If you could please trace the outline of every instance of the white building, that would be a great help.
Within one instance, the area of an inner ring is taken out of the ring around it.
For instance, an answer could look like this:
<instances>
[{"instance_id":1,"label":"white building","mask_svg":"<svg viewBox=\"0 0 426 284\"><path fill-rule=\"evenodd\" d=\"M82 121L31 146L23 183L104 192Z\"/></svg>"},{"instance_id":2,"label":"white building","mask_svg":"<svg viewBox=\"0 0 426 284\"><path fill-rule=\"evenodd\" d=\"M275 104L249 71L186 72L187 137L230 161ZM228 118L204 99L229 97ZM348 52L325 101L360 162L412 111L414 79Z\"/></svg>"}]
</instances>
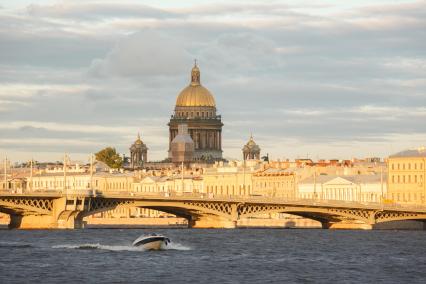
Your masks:
<instances>
[{"instance_id":1,"label":"white building","mask_svg":"<svg viewBox=\"0 0 426 284\"><path fill-rule=\"evenodd\" d=\"M297 197L303 199L330 200L335 200L353 202L381 202L382 196L386 196L387 191L386 176L379 175L363 175L341 176L333 176L325 175L315 176L302 180L298 184Z\"/></svg>"},{"instance_id":2,"label":"white building","mask_svg":"<svg viewBox=\"0 0 426 284\"><path fill-rule=\"evenodd\" d=\"M201 177L191 176L184 176L184 177L172 176L147 176L138 182L134 182L132 185L132 191L136 193L153 194L171 194L194 193L203 193L203 185Z\"/></svg>"}]
</instances>

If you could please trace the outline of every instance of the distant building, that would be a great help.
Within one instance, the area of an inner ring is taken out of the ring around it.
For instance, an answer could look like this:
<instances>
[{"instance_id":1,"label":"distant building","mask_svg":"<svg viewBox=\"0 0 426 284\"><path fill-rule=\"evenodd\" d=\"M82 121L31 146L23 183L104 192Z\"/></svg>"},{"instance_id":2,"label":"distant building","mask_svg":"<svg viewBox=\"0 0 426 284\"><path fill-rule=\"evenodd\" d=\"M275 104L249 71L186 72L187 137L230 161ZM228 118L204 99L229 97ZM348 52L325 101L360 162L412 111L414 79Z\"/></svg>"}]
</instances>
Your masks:
<instances>
[{"instance_id":1,"label":"distant building","mask_svg":"<svg viewBox=\"0 0 426 284\"><path fill-rule=\"evenodd\" d=\"M140 138L139 132L136 140L131 146L129 150L130 150L130 167L134 169L142 168L147 161L147 155L148 149L147 147Z\"/></svg>"},{"instance_id":2,"label":"distant building","mask_svg":"<svg viewBox=\"0 0 426 284\"><path fill-rule=\"evenodd\" d=\"M242 150L243 154L243 160L254 159L259 160L260 158L260 153L261 149L260 148L255 142L252 135L251 135L249 140L244 146Z\"/></svg>"},{"instance_id":3,"label":"distant building","mask_svg":"<svg viewBox=\"0 0 426 284\"><path fill-rule=\"evenodd\" d=\"M180 124L178 127L178 135L176 135L170 145L171 159L173 163L184 163L187 165L194 160L194 142L191 137L188 133L188 126L185 124Z\"/></svg>"},{"instance_id":4,"label":"distant building","mask_svg":"<svg viewBox=\"0 0 426 284\"><path fill-rule=\"evenodd\" d=\"M288 200L296 198L296 175L293 173L283 169L269 168L265 170L260 170L254 173L252 178L253 182L253 194L258 195L270 197L281 198Z\"/></svg>"},{"instance_id":5,"label":"distant building","mask_svg":"<svg viewBox=\"0 0 426 284\"><path fill-rule=\"evenodd\" d=\"M387 191L386 180L386 176L379 174L375 174L373 175L353 175L347 176L325 175L313 176L300 181L298 184L297 197L303 199L330 200L354 202L382 202L382 197L386 196Z\"/></svg>"},{"instance_id":6,"label":"distant building","mask_svg":"<svg viewBox=\"0 0 426 284\"><path fill-rule=\"evenodd\" d=\"M202 174L204 189L209 195L236 196L247 196L253 194L253 178L252 180L253 173L259 169L259 163L255 161L242 162L238 161L239 162L231 162L227 163L221 162L216 162L214 166L209 168L205 168L203 174Z\"/></svg>"},{"instance_id":7,"label":"distant building","mask_svg":"<svg viewBox=\"0 0 426 284\"><path fill-rule=\"evenodd\" d=\"M425 184L426 176L426 148L422 147L414 150L407 150L390 156L388 160L389 183L388 190L388 198L398 203L409 203L426 204L426 182Z\"/></svg>"}]
</instances>

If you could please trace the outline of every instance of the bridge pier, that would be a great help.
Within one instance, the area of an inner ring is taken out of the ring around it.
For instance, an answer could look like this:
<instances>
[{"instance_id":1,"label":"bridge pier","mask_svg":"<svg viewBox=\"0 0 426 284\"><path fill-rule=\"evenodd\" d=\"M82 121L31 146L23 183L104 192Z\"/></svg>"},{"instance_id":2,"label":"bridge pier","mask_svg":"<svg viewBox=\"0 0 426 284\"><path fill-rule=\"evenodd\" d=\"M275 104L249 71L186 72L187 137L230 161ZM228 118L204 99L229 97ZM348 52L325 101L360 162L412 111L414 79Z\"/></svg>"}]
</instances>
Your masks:
<instances>
[{"instance_id":1,"label":"bridge pier","mask_svg":"<svg viewBox=\"0 0 426 284\"><path fill-rule=\"evenodd\" d=\"M323 229L333 229L352 230L371 230L373 229L373 225L361 222L355 221L348 221L334 222L330 222L326 221L321 223Z\"/></svg>"},{"instance_id":2,"label":"bridge pier","mask_svg":"<svg viewBox=\"0 0 426 284\"><path fill-rule=\"evenodd\" d=\"M11 229L55 229L57 226L56 220L52 216L46 215L10 215L10 222L8 227Z\"/></svg>"},{"instance_id":3,"label":"bridge pier","mask_svg":"<svg viewBox=\"0 0 426 284\"><path fill-rule=\"evenodd\" d=\"M84 209L81 204L79 206L73 199L59 198L53 201L52 211L49 215L45 214L10 214L10 222L8 227L11 229L77 229L84 228L85 223L83 221L81 213Z\"/></svg>"},{"instance_id":4,"label":"bridge pier","mask_svg":"<svg viewBox=\"0 0 426 284\"><path fill-rule=\"evenodd\" d=\"M237 221L233 221L225 218L224 217L214 216L202 216L200 217L196 217L190 220L188 220L188 227L191 228L210 228L231 229L236 228L236 225Z\"/></svg>"},{"instance_id":5,"label":"bridge pier","mask_svg":"<svg viewBox=\"0 0 426 284\"><path fill-rule=\"evenodd\" d=\"M8 226L9 229L81 229L85 227L85 222L80 218L74 216L70 218L65 218L57 220L54 216L44 215L10 215L10 222Z\"/></svg>"}]
</instances>

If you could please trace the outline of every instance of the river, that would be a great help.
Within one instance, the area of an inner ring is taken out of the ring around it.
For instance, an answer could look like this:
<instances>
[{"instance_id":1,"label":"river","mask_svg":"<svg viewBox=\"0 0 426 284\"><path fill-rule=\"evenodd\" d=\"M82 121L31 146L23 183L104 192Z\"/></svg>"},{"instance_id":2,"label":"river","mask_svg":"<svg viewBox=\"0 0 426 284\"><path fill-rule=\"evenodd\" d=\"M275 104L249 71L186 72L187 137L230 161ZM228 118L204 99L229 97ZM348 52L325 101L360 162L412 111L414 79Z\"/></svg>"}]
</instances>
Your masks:
<instances>
[{"instance_id":1,"label":"river","mask_svg":"<svg viewBox=\"0 0 426 284\"><path fill-rule=\"evenodd\" d=\"M426 283L426 231L344 231L312 229L239 229L232 230L186 229L86 229L80 230L0 230L0 283L206 283ZM172 240L171 248L163 251L145 251L131 246L132 241L142 234L146 234L151 232L162 233Z\"/></svg>"}]
</instances>

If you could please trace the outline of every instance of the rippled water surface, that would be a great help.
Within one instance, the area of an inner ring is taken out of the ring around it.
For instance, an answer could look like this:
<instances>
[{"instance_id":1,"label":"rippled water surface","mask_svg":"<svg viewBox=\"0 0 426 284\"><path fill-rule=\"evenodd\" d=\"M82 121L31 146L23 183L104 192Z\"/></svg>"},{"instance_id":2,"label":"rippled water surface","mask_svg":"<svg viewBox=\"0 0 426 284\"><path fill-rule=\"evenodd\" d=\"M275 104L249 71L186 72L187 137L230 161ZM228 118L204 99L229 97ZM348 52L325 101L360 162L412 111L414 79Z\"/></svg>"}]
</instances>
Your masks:
<instances>
[{"instance_id":1,"label":"rippled water surface","mask_svg":"<svg viewBox=\"0 0 426 284\"><path fill-rule=\"evenodd\" d=\"M426 231L352 231L261 229L214 230L168 229L112 229L88 229L68 231L38 231L0 230L0 283L138 283L142 282L175 283L341 283L426 283ZM132 241L142 234L151 232L162 233L172 238L171 248L163 251L143 251L131 246Z\"/></svg>"}]
</instances>

